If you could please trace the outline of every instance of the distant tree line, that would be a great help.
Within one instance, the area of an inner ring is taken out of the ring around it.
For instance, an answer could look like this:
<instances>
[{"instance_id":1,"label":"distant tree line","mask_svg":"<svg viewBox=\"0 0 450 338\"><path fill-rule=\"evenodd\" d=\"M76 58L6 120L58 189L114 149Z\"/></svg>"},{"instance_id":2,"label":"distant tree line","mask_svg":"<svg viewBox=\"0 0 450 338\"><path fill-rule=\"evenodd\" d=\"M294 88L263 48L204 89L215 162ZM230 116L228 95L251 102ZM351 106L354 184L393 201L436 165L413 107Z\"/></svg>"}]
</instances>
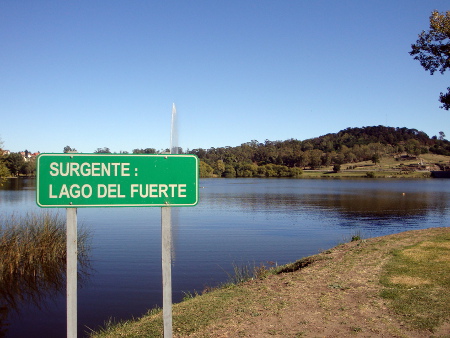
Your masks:
<instances>
[{"instance_id":1,"label":"distant tree line","mask_svg":"<svg viewBox=\"0 0 450 338\"><path fill-rule=\"evenodd\" d=\"M271 141L267 140L263 143L253 140L235 147L226 147L203 149L194 149L187 152L198 156L202 163L200 174L204 177L296 177L301 175L302 169L318 169L325 166L333 166L334 170L340 170L340 166L345 163L353 163L363 161L379 162L382 157L405 153L412 155L418 155L430 152L450 156L450 142L444 139L446 135L441 131L439 137L435 136L431 138L425 133L415 129L374 126L372 127L348 128L339 132L301 141L294 139L282 141Z\"/></svg>"},{"instance_id":2,"label":"distant tree line","mask_svg":"<svg viewBox=\"0 0 450 338\"><path fill-rule=\"evenodd\" d=\"M446 140L444 132L439 132L439 136L429 137L426 133L414 129L379 126L371 127L349 128L322 136L301 141L294 139L282 141L274 141L266 140L262 143L255 140L233 147L224 147L204 149L200 148L184 151L179 147L172 152L197 155L200 160L200 177L299 177L304 169L318 169L332 166L334 171L339 171L342 164L349 164L364 161L371 161L377 164L382 157L396 155L404 153L417 156L421 154L432 153L450 156L450 142ZM0 156L0 177L11 175L34 175L35 167L34 161L27 161L18 153L12 153L6 156ZM169 153L170 149L160 150L153 148L137 148L132 150L132 154L152 154ZM111 153L110 148L105 147L96 149L93 153ZM77 151L73 147L65 146L64 152ZM123 150L119 153L129 153Z\"/></svg>"},{"instance_id":3,"label":"distant tree line","mask_svg":"<svg viewBox=\"0 0 450 338\"><path fill-rule=\"evenodd\" d=\"M350 128L318 137L304 140L291 139L283 141L274 141L266 140L262 143L255 140L233 147L222 147L205 149L201 148L183 151L179 146L175 153L195 154L200 160L200 177L299 177L304 169L317 169L332 166L334 171L339 171L342 164L349 164L364 161L380 162L382 157L405 153L416 156L426 153L432 153L450 156L450 142L446 140L444 132L439 132L439 136L430 137L425 133L416 129L399 128L380 126L371 126L373 127ZM160 150L153 148L137 148L132 150L132 154L154 154L169 153L170 149ZM112 153L108 147L95 149L94 153ZM125 150L119 153L127 153Z\"/></svg>"}]
</instances>

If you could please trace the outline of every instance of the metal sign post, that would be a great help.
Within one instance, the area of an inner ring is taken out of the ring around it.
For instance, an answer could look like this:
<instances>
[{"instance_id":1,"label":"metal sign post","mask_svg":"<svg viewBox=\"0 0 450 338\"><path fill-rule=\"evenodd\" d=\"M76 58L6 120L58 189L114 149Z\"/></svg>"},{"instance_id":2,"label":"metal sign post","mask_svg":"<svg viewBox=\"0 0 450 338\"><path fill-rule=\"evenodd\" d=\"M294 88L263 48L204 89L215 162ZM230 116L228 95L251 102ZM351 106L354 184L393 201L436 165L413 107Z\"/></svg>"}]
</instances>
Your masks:
<instances>
[{"instance_id":1,"label":"metal sign post","mask_svg":"<svg viewBox=\"0 0 450 338\"><path fill-rule=\"evenodd\" d=\"M77 208L66 208L66 241L67 249L66 260L67 258L66 267L66 280L67 288L66 292L67 300L67 338L77 338Z\"/></svg>"},{"instance_id":2,"label":"metal sign post","mask_svg":"<svg viewBox=\"0 0 450 338\"><path fill-rule=\"evenodd\" d=\"M171 207L161 207L161 222L162 244L162 272L163 294L163 312L164 334L164 338L172 338L172 289L171 266L172 237L171 230Z\"/></svg>"}]
</instances>

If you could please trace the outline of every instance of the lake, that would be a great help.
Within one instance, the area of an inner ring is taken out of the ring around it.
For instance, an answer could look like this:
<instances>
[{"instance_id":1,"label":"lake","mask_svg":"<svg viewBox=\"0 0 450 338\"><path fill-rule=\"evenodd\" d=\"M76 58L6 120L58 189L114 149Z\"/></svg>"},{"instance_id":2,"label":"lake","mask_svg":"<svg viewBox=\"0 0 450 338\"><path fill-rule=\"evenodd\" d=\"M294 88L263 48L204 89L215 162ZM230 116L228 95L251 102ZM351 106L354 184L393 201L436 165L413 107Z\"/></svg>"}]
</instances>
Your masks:
<instances>
[{"instance_id":1,"label":"lake","mask_svg":"<svg viewBox=\"0 0 450 338\"><path fill-rule=\"evenodd\" d=\"M235 265L250 264L284 264L314 254L350 240L354 234L365 238L385 235L409 230L447 226L450 218L450 180L440 179L407 180L385 179L243 179L200 179L200 203L195 207L173 208L173 235L174 253L172 273L174 302L180 302L185 292L201 291L208 286L215 286L227 280ZM91 328L96 328L110 318L118 320L141 316L149 309L162 304L161 259L161 208L78 208L78 224L91 232L90 274L80 282L78 293L78 331L80 336ZM66 331L65 289L43 299L40 304L21 304L17 311L6 311L5 337L65 337ZM0 190L0 215L42 211L35 203L35 179L10 179ZM51 212L60 212L65 218L65 209L51 209Z\"/></svg>"}]
</instances>

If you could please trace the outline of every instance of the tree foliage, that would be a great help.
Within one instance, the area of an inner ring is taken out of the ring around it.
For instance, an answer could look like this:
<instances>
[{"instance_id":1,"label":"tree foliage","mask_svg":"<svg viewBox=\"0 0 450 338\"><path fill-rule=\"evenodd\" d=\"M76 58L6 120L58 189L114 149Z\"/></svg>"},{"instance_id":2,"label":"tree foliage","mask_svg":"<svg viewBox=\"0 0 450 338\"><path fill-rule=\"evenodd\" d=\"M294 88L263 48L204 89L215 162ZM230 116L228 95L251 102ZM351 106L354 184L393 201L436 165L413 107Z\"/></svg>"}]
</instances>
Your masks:
<instances>
[{"instance_id":1,"label":"tree foliage","mask_svg":"<svg viewBox=\"0 0 450 338\"><path fill-rule=\"evenodd\" d=\"M8 177L10 174L9 170L6 165L5 162L5 157L3 154L3 142L1 138L0 139L0 186L2 185L6 177Z\"/></svg>"},{"instance_id":2,"label":"tree foliage","mask_svg":"<svg viewBox=\"0 0 450 338\"><path fill-rule=\"evenodd\" d=\"M377 164L383 156L391 156L405 153L416 156L429 152L437 154L450 156L450 142L445 139L445 133L441 130L438 136L430 137L425 133L416 129L399 128L380 126L371 126L359 128L347 128L336 133L327 134L319 137L303 140L290 139L283 141L274 141L266 140L262 142L255 140L233 147L224 147L204 149L200 148L186 151L185 153L198 155L200 162L200 177L300 177L304 169L319 169L323 167L332 167L334 171L339 171L345 163L350 164L362 161L371 161ZM19 174L30 175L35 171L35 161L24 161L22 154L17 153L4 156L0 154L0 177ZM159 151L154 148L135 148L133 154L160 154L168 151L168 149ZM97 148L96 153L110 153L110 148ZM68 146L64 150L74 149ZM184 151L179 148L180 154Z\"/></svg>"},{"instance_id":3,"label":"tree foliage","mask_svg":"<svg viewBox=\"0 0 450 338\"><path fill-rule=\"evenodd\" d=\"M22 167L25 163L25 161L23 157L20 153L10 153L6 158L5 164L8 169L12 175L17 176L19 176Z\"/></svg>"},{"instance_id":4,"label":"tree foliage","mask_svg":"<svg viewBox=\"0 0 450 338\"><path fill-rule=\"evenodd\" d=\"M5 164L4 161L0 160L0 187L2 184L4 179L8 177L10 174L9 170Z\"/></svg>"},{"instance_id":5,"label":"tree foliage","mask_svg":"<svg viewBox=\"0 0 450 338\"><path fill-rule=\"evenodd\" d=\"M110 149L107 147L103 147L105 148L98 148L93 152L96 153L111 153Z\"/></svg>"},{"instance_id":6,"label":"tree foliage","mask_svg":"<svg viewBox=\"0 0 450 338\"><path fill-rule=\"evenodd\" d=\"M74 148L69 147L71 146L65 146L63 151L65 152L63 153L76 152L78 151Z\"/></svg>"},{"instance_id":7,"label":"tree foliage","mask_svg":"<svg viewBox=\"0 0 450 338\"><path fill-rule=\"evenodd\" d=\"M135 148L137 149L133 149L132 153L135 154L155 154L160 153L154 148L149 148L141 149Z\"/></svg>"},{"instance_id":8,"label":"tree foliage","mask_svg":"<svg viewBox=\"0 0 450 338\"><path fill-rule=\"evenodd\" d=\"M333 167L333 172L337 173L340 172L341 169L341 165L339 164L335 164Z\"/></svg>"},{"instance_id":9,"label":"tree foliage","mask_svg":"<svg viewBox=\"0 0 450 338\"><path fill-rule=\"evenodd\" d=\"M443 13L437 11L433 11L430 17L430 26L428 31L422 31L416 43L411 45L410 55L414 56L414 59L419 61L422 67L432 75L438 70L442 75L446 70L450 68L450 11ZM450 87L447 88L447 93L440 93L440 101L443 105L440 107L449 110L450 108Z\"/></svg>"},{"instance_id":10,"label":"tree foliage","mask_svg":"<svg viewBox=\"0 0 450 338\"><path fill-rule=\"evenodd\" d=\"M271 141L267 140L263 143L253 140L235 147L225 147L205 149L199 148L187 152L197 155L204 164L201 170L201 174L217 177L298 177L304 169L319 169L323 167L335 166L336 169L345 163L349 164L362 161L374 161L378 163L383 156L391 156L406 153L416 156L428 152L445 155L450 155L450 142L444 139L443 132L431 138L425 133L414 129L379 126L357 128L348 128L339 132L301 141L293 139L282 141Z\"/></svg>"},{"instance_id":11,"label":"tree foliage","mask_svg":"<svg viewBox=\"0 0 450 338\"><path fill-rule=\"evenodd\" d=\"M22 165L20 169L20 174L27 176L31 176L35 174L36 170L36 161L33 159L28 160L30 161L25 161Z\"/></svg>"},{"instance_id":12,"label":"tree foliage","mask_svg":"<svg viewBox=\"0 0 450 338\"><path fill-rule=\"evenodd\" d=\"M5 180L5 179L10 176L10 172L7 166L6 165L6 159L4 155L3 157L3 151L0 147L0 185L1 187Z\"/></svg>"}]
</instances>

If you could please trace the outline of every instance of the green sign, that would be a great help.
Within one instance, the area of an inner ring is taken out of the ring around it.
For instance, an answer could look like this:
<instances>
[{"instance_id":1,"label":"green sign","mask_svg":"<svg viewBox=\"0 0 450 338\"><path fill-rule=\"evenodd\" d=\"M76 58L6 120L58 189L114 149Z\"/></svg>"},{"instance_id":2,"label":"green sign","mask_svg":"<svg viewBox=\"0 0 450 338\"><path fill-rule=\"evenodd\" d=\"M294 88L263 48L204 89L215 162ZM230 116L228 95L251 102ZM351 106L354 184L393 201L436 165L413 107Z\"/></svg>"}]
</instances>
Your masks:
<instances>
[{"instance_id":1,"label":"green sign","mask_svg":"<svg viewBox=\"0 0 450 338\"><path fill-rule=\"evenodd\" d=\"M198 202L198 157L191 155L103 154L88 154L68 153L66 154L40 154L37 159L37 189L36 202L41 207L59 207L63 208L78 207L122 207L153 206L195 206Z\"/></svg>"}]
</instances>

